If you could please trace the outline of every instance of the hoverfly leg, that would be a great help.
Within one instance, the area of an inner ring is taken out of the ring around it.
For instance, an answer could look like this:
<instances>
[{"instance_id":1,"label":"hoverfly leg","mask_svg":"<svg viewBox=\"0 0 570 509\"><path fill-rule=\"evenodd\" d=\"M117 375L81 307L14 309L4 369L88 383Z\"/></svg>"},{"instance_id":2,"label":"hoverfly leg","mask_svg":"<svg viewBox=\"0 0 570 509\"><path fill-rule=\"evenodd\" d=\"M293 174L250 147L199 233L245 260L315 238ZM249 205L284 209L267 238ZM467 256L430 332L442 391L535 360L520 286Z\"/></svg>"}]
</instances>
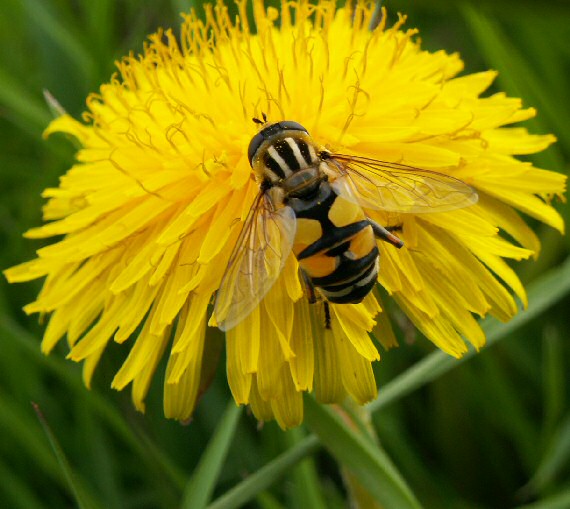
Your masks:
<instances>
[{"instance_id":1,"label":"hoverfly leg","mask_svg":"<svg viewBox=\"0 0 570 509\"><path fill-rule=\"evenodd\" d=\"M402 240L395 235L388 229L382 226L373 220L369 218L367 218L369 222L372 227L375 237L391 244L400 249L404 244ZM401 229L401 227L395 227L393 228L389 228L394 230Z\"/></svg>"},{"instance_id":2,"label":"hoverfly leg","mask_svg":"<svg viewBox=\"0 0 570 509\"><path fill-rule=\"evenodd\" d=\"M310 304L314 304L318 301L317 297L315 287L312 282L308 275L307 275L305 271L299 268L299 272L308 300Z\"/></svg>"},{"instance_id":3,"label":"hoverfly leg","mask_svg":"<svg viewBox=\"0 0 570 509\"><path fill-rule=\"evenodd\" d=\"M324 305L325 325L325 329L331 329L331 317L329 303L326 301L324 301Z\"/></svg>"}]
</instances>

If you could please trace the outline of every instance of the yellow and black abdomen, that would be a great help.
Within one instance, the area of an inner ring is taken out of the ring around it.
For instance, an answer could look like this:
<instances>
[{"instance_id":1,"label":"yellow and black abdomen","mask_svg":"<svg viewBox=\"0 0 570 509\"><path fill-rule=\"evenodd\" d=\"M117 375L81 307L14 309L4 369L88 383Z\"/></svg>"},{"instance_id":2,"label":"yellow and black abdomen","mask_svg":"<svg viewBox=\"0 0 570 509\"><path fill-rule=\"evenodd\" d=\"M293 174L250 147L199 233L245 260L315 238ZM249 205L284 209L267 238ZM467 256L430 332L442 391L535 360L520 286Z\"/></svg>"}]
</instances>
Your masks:
<instances>
[{"instance_id":1,"label":"yellow and black abdomen","mask_svg":"<svg viewBox=\"0 0 570 509\"><path fill-rule=\"evenodd\" d=\"M297 230L293 251L299 262L301 268L328 301L335 303L359 303L371 291L376 282L378 273L378 250L372 227L359 206L337 195L327 182L321 182L315 196L303 198L293 198L287 201L295 212L297 220Z\"/></svg>"}]
</instances>

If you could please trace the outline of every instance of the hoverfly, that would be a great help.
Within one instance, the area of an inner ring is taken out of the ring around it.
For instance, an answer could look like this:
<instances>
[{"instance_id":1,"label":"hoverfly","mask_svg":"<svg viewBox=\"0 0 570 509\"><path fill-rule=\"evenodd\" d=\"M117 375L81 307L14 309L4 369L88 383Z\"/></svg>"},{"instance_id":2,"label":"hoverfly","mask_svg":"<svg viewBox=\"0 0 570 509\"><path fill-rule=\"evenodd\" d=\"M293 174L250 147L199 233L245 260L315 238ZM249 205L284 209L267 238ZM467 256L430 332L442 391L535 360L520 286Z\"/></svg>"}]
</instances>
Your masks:
<instances>
[{"instance_id":1,"label":"hoverfly","mask_svg":"<svg viewBox=\"0 0 570 509\"><path fill-rule=\"evenodd\" d=\"M468 206L477 202L478 196L475 190L460 180L437 172L356 156L336 154L319 147L302 125L293 121L268 122L264 114L263 120L252 119L263 127L251 140L248 150L249 162L260 186L231 255L215 300L214 315L220 329L229 330L249 315L268 292L279 276L289 255L293 252L299 264L300 273L310 302L316 302L318 296L325 300L325 315L330 317L327 303L360 303L378 281L379 255L376 239L381 239L400 249L404 244L393 232L365 216L363 208L404 213L443 212Z\"/></svg>"}]
</instances>

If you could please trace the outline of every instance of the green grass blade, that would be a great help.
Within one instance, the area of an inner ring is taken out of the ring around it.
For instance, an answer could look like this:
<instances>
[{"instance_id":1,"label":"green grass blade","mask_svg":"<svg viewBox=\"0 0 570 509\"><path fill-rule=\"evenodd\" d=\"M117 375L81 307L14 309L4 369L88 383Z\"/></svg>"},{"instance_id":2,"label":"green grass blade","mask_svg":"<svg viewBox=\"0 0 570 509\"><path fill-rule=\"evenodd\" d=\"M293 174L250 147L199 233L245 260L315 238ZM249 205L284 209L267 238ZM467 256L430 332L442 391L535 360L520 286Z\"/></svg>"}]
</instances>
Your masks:
<instances>
[{"instance_id":1,"label":"green grass blade","mask_svg":"<svg viewBox=\"0 0 570 509\"><path fill-rule=\"evenodd\" d=\"M562 422L560 428L546 448L544 455L536 471L536 473L528 484L522 491L526 493L534 494L542 491L556 476L560 474L569 463L570 457L570 414Z\"/></svg>"},{"instance_id":2,"label":"green grass blade","mask_svg":"<svg viewBox=\"0 0 570 509\"><path fill-rule=\"evenodd\" d=\"M296 467L292 473L292 480L294 484L294 489L292 490L291 507L305 507L313 509L328 509L322 494L322 490L313 458L307 458ZM304 439L305 432L300 428L294 428L284 435L284 440L287 442L288 448L293 448Z\"/></svg>"},{"instance_id":3,"label":"green grass blade","mask_svg":"<svg viewBox=\"0 0 570 509\"><path fill-rule=\"evenodd\" d=\"M502 323L492 318L486 319L482 325L487 337L487 348L499 341L507 335L538 316L570 292L570 257L563 264L547 273L530 285L528 290L529 306L527 310L518 314L510 321L506 323ZM476 352L472 350L459 360L439 351L433 353L381 388L378 398L370 406L370 411L376 411L397 400L433 380L471 358Z\"/></svg>"},{"instance_id":4,"label":"green grass blade","mask_svg":"<svg viewBox=\"0 0 570 509\"><path fill-rule=\"evenodd\" d=\"M235 509L241 507L249 501L253 499L260 493L266 489L288 472L294 466L306 457L314 453L319 447L319 442L316 437L312 436L303 440L295 447L287 451L268 463L263 467L210 504L206 509Z\"/></svg>"},{"instance_id":5,"label":"green grass blade","mask_svg":"<svg viewBox=\"0 0 570 509\"><path fill-rule=\"evenodd\" d=\"M281 505L274 495L268 492L262 492L257 496L256 501L260 509L285 509L285 506ZM312 507L310 506L300 506L303 507Z\"/></svg>"},{"instance_id":6,"label":"green grass blade","mask_svg":"<svg viewBox=\"0 0 570 509\"><path fill-rule=\"evenodd\" d=\"M544 428L547 434L554 428L561 418L566 410L569 394L565 381L567 372L570 367L568 360L565 355L564 347L565 339L561 337L559 330L552 324L547 324L544 330L543 337L543 364L542 368L543 380L544 422Z\"/></svg>"},{"instance_id":7,"label":"green grass blade","mask_svg":"<svg viewBox=\"0 0 570 509\"><path fill-rule=\"evenodd\" d=\"M201 457L200 462L194 473L190 479L185 489L183 498L182 509L201 509L205 507L210 500L237 426L241 412L241 408L237 406L232 400L229 404L207 447Z\"/></svg>"},{"instance_id":8,"label":"green grass blade","mask_svg":"<svg viewBox=\"0 0 570 509\"><path fill-rule=\"evenodd\" d=\"M565 105L558 102L555 94L551 94L544 91L548 84L542 82L541 77L534 71L534 67L512 41L498 23L478 7L463 4L463 10L465 20L468 24L485 60L492 66L500 71L498 80L502 88L512 95L525 98L526 105L536 106L547 119L565 145L570 147L570 132L567 127L568 112ZM534 157L546 166L559 164L563 161L559 155L553 160L553 150ZM542 120L538 118L529 122L542 131L546 131Z\"/></svg>"},{"instance_id":9,"label":"green grass blade","mask_svg":"<svg viewBox=\"0 0 570 509\"><path fill-rule=\"evenodd\" d=\"M0 479L2 479L2 483L0 486L0 499L3 500L7 507L14 509L45 509L45 507L35 495L31 486L24 480L15 475L11 468L0 459Z\"/></svg>"},{"instance_id":10,"label":"green grass blade","mask_svg":"<svg viewBox=\"0 0 570 509\"><path fill-rule=\"evenodd\" d=\"M547 498L534 503L528 505L520 506L516 509L568 509L570 506L570 488L569 488L555 495L551 496Z\"/></svg>"},{"instance_id":11,"label":"green grass blade","mask_svg":"<svg viewBox=\"0 0 570 509\"><path fill-rule=\"evenodd\" d=\"M369 438L348 427L345 421L328 406L317 403L315 399L308 396L305 400L305 420L307 424L318 437L326 448L330 451L340 464L349 469L367 491L386 509L398 509L417 508L421 507L419 503L389 458L381 448L372 446Z\"/></svg>"},{"instance_id":12,"label":"green grass blade","mask_svg":"<svg viewBox=\"0 0 570 509\"><path fill-rule=\"evenodd\" d=\"M186 478L180 468L172 462L165 452L158 447L144 434L137 435L119 412L107 399L93 391L87 393L81 381L69 367L69 363L55 356L47 357L42 354L39 348L37 338L19 325L8 315L0 314L0 329L3 339L12 341L20 347L23 353L31 357L64 382L78 394L78 398L83 398L86 405L91 405L94 411L107 423L117 436L127 444L144 462L148 467L165 474L175 487L182 490L186 482Z\"/></svg>"},{"instance_id":13,"label":"green grass blade","mask_svg":"<svg viewBox=\"0 0 570 509\"><path fill-rule=\"evenodd\" d=\"M32 403L43 429L57 458L59 465L67 481L69 487L79 508L82 509L93 509L97 507L102 507L87 495L85 488L81 485L76 475L73 471L62 449L37 404Z\"/></svg>"},{"instance_id":14,"label":"green grass blade","mask_svg":"<svg viewBox=\"0 0 570 509\"><path fill-rule=\"evenodd\" d=\"M46 2L39 0L25 0L26 12L34 26L41 30L64 52L75 67L85 78L89 79L93 74L95 65L92 57L78 36L69 30L69 27L58 18L51 9L46 6Z\"/></svg>"},{"instance_id":15,"label":"green grass blade","mask_svg":"<svg viewBox=\"0 0 570 509\"><path fill-rule=\"evenodd\" d=\"M120 33L120 27L115 24L120 20L116 13L118 6L117 0L99 0L95 2L84 0L81 2L87 26L85 28L90 41L92 41L91 50L98 56L100 61L104 62L110 55L114 55L117 49L116 47L117 43L114 39L115 33Z\"/></svg>"},{"instance_id":16,"label":"green grass blade","mask_svg":"<svg viewBox=\"0 0 570 509\"><path fill-rule=\"evenodd\" d=\"M50 450L42 436L35 421L29 413L27 413L6 395L0 391L0 407L2 410L0 413L0 428L4 437L11 443L17 444L20 455L27 458L42 469L52 482L56 482L63 485L61 473L57 468L57 464Z\"/></svg>"},{"instance_id":17,"label":"green grass blade","mask_svg":"<svg viewBox=\"0 0 570 509\"><path fill-rule=\"evenodd\" d=\"M8 114L11 120L19 125L24 129L36 135L44 130L51 118L49 113L38 97L35 97L26 90L23 86L0 66L0 103L8 110Z\"/></svg>"},{"instance_id":18,"label":"green grass blade","mask_svg":"<svg viewBox=\"0 0 570 509\"><path fill-rule=\"evenodd\" d=\"M197 10L201 7L202 2L194 0L171 0L170 3L172 6L172 10L175 12L185 13L190 12L190 9L193 8Z\"/></svg>"}]
</instances>

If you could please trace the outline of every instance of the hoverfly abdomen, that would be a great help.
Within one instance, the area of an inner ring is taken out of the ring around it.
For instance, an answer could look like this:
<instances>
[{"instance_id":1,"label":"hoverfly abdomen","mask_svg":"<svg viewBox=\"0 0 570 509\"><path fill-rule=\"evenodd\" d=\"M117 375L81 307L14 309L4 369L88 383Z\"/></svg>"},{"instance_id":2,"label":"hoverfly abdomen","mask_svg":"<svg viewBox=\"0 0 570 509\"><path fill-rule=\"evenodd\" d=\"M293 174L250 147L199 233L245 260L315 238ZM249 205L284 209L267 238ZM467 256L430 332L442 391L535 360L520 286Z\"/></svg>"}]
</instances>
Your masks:
<instances>
[{"instance_id":1,"label":"hoverfly abdomen","mask_svg":"<svg viewBox=\"0 0 570 509\"><path fill-rule=\"evenodd\" d=\"M337 195L327 181L321 181L318 195L310 200L295 199L288 202L295 212L297 220L297 233L293 249L301 268L306 274L313 285L318 288L322 296L327 300L334 303L359 303L372 290L377 278L379 253L372 228L360 207Z\"/></svg>"}]
</instances>

